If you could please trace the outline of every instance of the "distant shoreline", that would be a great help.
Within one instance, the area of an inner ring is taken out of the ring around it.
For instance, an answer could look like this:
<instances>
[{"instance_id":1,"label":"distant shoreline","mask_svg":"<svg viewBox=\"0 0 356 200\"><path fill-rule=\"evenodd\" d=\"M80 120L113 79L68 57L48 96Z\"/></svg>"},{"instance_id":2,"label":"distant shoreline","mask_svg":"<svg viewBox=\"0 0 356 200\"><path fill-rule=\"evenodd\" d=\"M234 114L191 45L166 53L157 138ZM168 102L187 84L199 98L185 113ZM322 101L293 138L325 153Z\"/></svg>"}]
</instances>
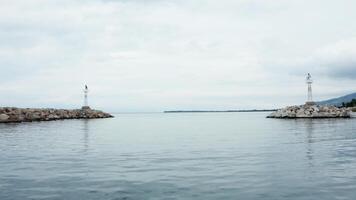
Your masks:
<instances>
[{"instance_id":1,"label":"distant shoreline","mask_svg":"<svg viewBox=\"0 0 356 200\"><path fill-rule=\"evenodd\" d=\"M235 112L270 112L277 111L277 109L250 109L248 110L178 110L164 111L164 113L218 113Z\"/></svg>"}]
</instances>

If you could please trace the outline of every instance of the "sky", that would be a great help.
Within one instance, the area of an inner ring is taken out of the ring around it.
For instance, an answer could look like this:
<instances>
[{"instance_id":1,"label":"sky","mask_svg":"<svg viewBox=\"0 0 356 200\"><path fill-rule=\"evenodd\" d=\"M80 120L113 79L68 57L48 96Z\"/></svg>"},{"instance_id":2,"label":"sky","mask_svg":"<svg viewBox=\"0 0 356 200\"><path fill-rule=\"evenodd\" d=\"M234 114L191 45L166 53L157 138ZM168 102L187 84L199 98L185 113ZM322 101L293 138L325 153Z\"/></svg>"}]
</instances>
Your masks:
<instances>
[{"instance_id":1,"label":"sky","mask_svg":"<svg viewBox=\"0 0 356 200\"><path fill-rule=\"evenodd\" d=\"M356 92L356 1L350 0L160 0L0 0L0 106L74 108L82 107L83 101L83 88L86 83L89 87L89 103L91 107L113 112L153 112L167 110L186 110L195 109L208 110L277 108L289 105L302 104L306 99L307 86L305 82L306 73L310 72L314 78L313 91L314 100L322 100Z\"/></svg>"}]
</instances>

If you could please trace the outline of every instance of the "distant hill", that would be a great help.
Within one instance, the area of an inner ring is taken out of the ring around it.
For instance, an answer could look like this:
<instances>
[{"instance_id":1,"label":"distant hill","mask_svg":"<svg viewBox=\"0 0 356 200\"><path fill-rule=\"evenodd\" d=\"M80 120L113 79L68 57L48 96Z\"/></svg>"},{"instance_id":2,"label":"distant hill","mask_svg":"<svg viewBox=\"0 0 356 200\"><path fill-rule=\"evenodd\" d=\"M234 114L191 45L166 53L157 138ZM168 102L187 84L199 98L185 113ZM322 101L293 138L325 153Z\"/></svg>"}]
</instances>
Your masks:
<instances>
[{"instance_id":1,"label":"distant hill","mask_svg":"<svg viewBox=\"0 0 356 200\"><path fill-rule=\"evenodd\" d=\"M353 94L350 94L340 97L327 100L323 101L317 102L317 104L322 105L330 105L341 106L343 102L344 103L347 103L352 101L352 99L356 99L356 93L351 93Z\"/></svg>"}]
</instances>

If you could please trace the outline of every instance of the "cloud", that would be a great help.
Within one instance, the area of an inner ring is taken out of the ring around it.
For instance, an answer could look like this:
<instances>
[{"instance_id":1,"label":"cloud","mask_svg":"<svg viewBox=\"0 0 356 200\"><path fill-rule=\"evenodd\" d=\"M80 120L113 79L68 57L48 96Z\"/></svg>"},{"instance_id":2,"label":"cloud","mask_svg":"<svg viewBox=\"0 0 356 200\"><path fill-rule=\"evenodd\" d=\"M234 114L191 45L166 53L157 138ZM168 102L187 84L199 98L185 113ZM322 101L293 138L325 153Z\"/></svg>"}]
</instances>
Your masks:
<instances>
[{"instance_id":1,"label":"cloud","mask_svg":"<svg viewBox=\"0 0 356 200\"><path fill-rule=\"evenodd\" d=\"M298 58L292 62L289 60L283 64L289 65L288 68L291 73L295 75L303 75L307 72L311 72L320 76L328 76L328 78L332 80L349 79L355 79L356 77L356 38L348 38L329 44L323 46L317 49L308 56L304 57Z\"/></svg>"},{"instance_id":2,"label":"cloud","mask_svg":"<svg viewBox=\"0 0 356 200\"><path fill-rule=\"evenodd\" d=\"M153 1L135 0L131 1L97 0L65 0L57 1L35 0L3 0L0 9L0 68L2 77L0 81L0 91L7 96L0 98L0 105L23 106L37 106L80 107L82 87L86 82L91 88L90 103L96 107L119 111L141 110L150 111L158 111L172 107L177 108L224 108L228 109L262 107L273 107L289 104L296 104L304 101L305 92L304 75L310 71L322 86L318 85L321 96L325 97L342 94L355 89L350 85L355 85L355 38L356 26L351 22L355 15L352 9L356 4L348 1L328 2L318 0L306 1L294 0L290 1L278 0L224 0L220 1L206 0L189 1L185 0Z\"/></svg>"},{"instance_id":3,"label":"cloud","mask_svg":"<svg viewBox=\"0 0 356 200\"><path fill-rule=\"evenodd\" d=\"M315 60L318 60L320 63L320 67L332 78L337 78L356 79L356 38L342 40L334 44L332 44L320 49L317 53Z\"/></svg>"}]
</instances>

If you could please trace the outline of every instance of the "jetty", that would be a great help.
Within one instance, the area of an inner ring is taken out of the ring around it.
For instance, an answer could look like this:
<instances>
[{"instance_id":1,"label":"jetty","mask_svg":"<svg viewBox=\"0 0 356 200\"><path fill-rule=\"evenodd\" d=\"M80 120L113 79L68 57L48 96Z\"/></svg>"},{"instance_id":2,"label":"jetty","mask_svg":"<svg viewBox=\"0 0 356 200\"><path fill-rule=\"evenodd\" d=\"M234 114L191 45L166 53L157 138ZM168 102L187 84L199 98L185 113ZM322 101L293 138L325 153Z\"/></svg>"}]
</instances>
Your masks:
<instances>
[{"instance_id":1,"label":"jetty","mask_svg":"<svg viewBox=\"0 0 356 200\"><path fill-rule=\"evenodd\" d=\"M313 101L312 90L312 85L313 81L311 76L309 72L306 78L306 82L308 86L308 90L307 99L306 103L304 105L290 106L289 106L285 108L279 109L276 111L267 116L267 118L350 118L353 114L352 115L352 110L349 108L341 107L341 108L331 105L318 105Z\"/></svg>"},{"instance_id":2,"label":"jetty","mask_svg":"<svg viewBox=\"0 0 356 200\"><path fill-rule=\"evenodd\" d=\"M352 113L351 109L347 108L340 108L333 106L308 105L306 104L307 105L293 106L289 106L285 108L280 109L274 112L267 116L267 118L350 118Z\"/></svg>"},{"instance_id":3,"label":"jetty","mask_svg":"<svg viewBox=\"0 0 356 200\"><path fill-rule=\"evenodd\" d=\"M5 107L0 107L0 123L28 122L39 121L50 121L54 120L73 119L83 119L106 118L112 118L112 115L99 110L94 110L89 108L75 109L64 109L42 108L27 108Z\"/></svg>"},{"instance_id":4,"label":"jetty","mask_svg":"<svg viewBox=\"0 0 356 200\"><path fill-rule=\"evenodd\" d=\"M43 108L28 108L6 107L0 107L0 123L15 123L24 122L43 121L47 121L69 119L85 119L106 118L110 118L115 117L112 115L99 110L91 109L88 103L88 94L89 90L86 84L83 93L84 91L84 103L81 109L65 109Z\"/></svg>"}]
</instances>

